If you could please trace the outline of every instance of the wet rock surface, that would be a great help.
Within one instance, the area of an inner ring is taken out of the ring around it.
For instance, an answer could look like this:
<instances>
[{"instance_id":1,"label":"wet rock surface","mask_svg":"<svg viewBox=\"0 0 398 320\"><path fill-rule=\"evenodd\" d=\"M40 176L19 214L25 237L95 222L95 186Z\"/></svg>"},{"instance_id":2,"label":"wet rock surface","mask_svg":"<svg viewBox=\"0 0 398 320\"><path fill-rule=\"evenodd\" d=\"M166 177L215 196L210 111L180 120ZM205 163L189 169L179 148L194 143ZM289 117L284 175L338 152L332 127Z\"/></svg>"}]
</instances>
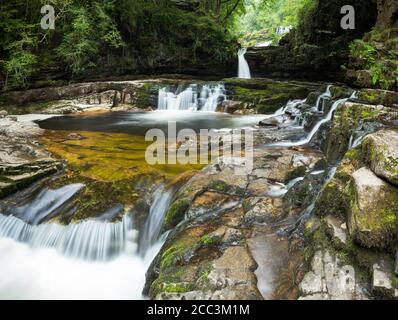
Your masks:
<instances>
[{"instance_id":1,"label":"wet rock surface","mask_svg":"<svg viewBox=\"0 0 398 320\"><path fill-rule=\"evenodd\" d=\"M274 196L275 188L279 190L291 171L300 167L309 172L321 155L308 150L271 150L261 151L256 155L253 170L242 176L234 175L235 165L220 163L206 167L180 189L166 216L164 229L173 228L165 244L148 271L145 291L151 298L164 299L206 298L213 299L264 299L257 286L257 278L255 274L258 264L255 258L264 260L256 247L263 235L267 235L277 242L269 241L269 257L279 256L281 260L271 260L262 265L262 270L270 266L268 289L263 289L263 294L268 298L272 296L279 285L280 268L289 258L289 240L275 233L283 225L290 225L291 221L287 219L282 209L282 199ZM266 228L253 229L259 223L265 223ZM281 243L278 250L272 244ZM294 160L300 156L304 162Z\"/></svg>"},{"instance_id":2,"label":"wet rock surface","mask_svg":"<svg viewBox=\"0 0 398 320\"><path fill-rule=\"evenodd\" d=\"M9 118L2 118L0 122L0 195L2 198L11 193L19 190L46 176L53 174L63 167L61 162L53 158L50 153L45 150L35 139L44 132L38 126L30 122L19 122Z\"/></svg>"}]
</instances>

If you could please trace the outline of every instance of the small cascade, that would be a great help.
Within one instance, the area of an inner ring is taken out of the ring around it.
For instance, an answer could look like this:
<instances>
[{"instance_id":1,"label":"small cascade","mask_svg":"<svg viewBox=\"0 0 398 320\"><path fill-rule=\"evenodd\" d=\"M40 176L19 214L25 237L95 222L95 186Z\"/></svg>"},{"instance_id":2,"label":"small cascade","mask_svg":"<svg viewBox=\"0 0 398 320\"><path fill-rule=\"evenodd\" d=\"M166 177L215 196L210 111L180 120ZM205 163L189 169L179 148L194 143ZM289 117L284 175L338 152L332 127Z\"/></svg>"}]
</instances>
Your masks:
<instances>
[{"instance_id":1,"label":"small cascade","mask_svg":"<svg viewBox=\"0 0 398 320\"><path fill-rule=\"evenodd\" d=\"M126 216L119 222L114 223L101 221L89 220L76 224L72 224L65 226L54 223L50 223L39 225L31 225L13 216L6 216L0 213L0 237L5 237L13 239L17 241L26 243L33 248L54 248L60 253L66 256L79 259L93 261L99 260L106 261L123 252L125 248L128 230L132 229L131 219Z\"/></svg>"},{"instance_id":2,"label":"small cascade","mask_svg":"<svg viewBox=\"0 0 398 320\"><path fill-rule=\"evenodd\" d=\"M32 201L28 201L22 205L18 206L11 206L2 208L2 211L8 215L11 215L17 217L27 223L34 225L36 225L56 215L68 201L85 186L82 184L72 184L53 190L45 188L44 187ZM20 203L20 196L15 199Z\"/></svg>"},{"instance_id":3,"label":"small cascade","mask_svg":"<svg viewBox=\"0 0 398 320\"><path fill-rule=\"evenodd\" d=\"M238 52L238 78L247 79L251 79L251 75L249 66L244 56L247 50L246 48L240 48Z\"/></svg>"},{"instance_id":4,"label":"small cascade","mask_svg":"<svg viewBox=\"0 0 398 320\"><path fill-rule=\"evenodd\" d=\"M162 225L166 214L176 191L171 188L167 190L164 190L164 187L160 187L155 193L153 202L151 206L149 214L144 226L141 238L140 236L139 250L140 254L145 254L149 248L157 242L159 238L161 230Z\"/></svg>"},{"instance_id":5,"label":"small cascade","mask_svg":"<svg viewBox=\"0 0 398 320\"><path fill-rule=\"evenodd\" d=\"M286 147L299 146L304 145L309 143L318 131L322 125L328 122L332 119L334 113L337 108L342 105L351 98L355 96L355 91L352 96L349 98L340 99L334 102L330 110L326 116L322 120L318 121L311 131L304 139L297 141L288 141L271 144L268 146L277 147Z\"/></svg>"},{"instance_id":6,"label":"small cascade","mask_svg":"<svg viewBox=\"0 0 398 320\"><path fill-rule=\"evenodd\" d=\"M226 99L225 88L223 84L218 84L214 85L203 85L199 91L199 85L191 85L181 92L177 94L168 90L166 87L159 90L158 99L158 110L181 111L194 111L215 112L219 103Z\"/></svg>"},{"instance_id":7,"label":"small cascade","mask_svg":"<svg viewBox=\"0 0 398 320\"><path fill-rule=\"evenodd\" d=\"M326 91L318 97L315 105L316 109L322 112L324 112L324 100L325 98L329 98L331 97L331 93L330 88L331 90L332 85L328 85Z\"/></svg>"}]
</instances>

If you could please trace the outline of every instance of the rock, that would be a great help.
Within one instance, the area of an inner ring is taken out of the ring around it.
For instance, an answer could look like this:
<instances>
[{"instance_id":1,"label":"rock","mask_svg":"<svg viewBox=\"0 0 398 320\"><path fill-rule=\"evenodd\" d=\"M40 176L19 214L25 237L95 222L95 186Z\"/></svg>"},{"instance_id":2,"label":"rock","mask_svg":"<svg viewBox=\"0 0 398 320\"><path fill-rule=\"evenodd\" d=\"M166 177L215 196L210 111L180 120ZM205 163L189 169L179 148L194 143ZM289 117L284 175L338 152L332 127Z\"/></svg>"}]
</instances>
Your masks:
<instances>
[{"instance_id":1,"label":"rock","mask_svg":"<svg viewBox=\"0 0 398 320\"><path fill-rule=\"evenodd\" d=\"M393 242L397 235L398 195L398 189L394 188L379 178L371 171L364 167L352 173L352 179L349 188L350 199L349 204L348 218L349 230L355 241L368 248L377 248L381 249L386 248Z\"/></svg>"},{"instance_id":2,"label":"rock","mask_svg":"<svg viewBox=\"0 0 398 320\"><path fill-rule=\"evenodd\" d=\"M377 4L378 14L376 24L376 28L379 30L385 30L386 28L397 27L398 29L398 22L396 18L398 13L398 5L396 1L394 0L377 0Z\"/></svg>"},{"instance_id":3,"label":"rock","mask_svg":"<svg viewBox=\"0 0 398 320\"><path fill-rule=\"evenodd\" d=\"M312 91L316 91L319 89L320 85L316 83L292 81L277 81L272 79L264 78L242 79L233 78L231 79L224 79L226 91L229 98L234 101L240 101L246 105L246 109L251 109L260 114L269 114L274 112L286 104L289 100L296 99L304 99Z\"/></svg>"},{"instance_id":4,"label":"rock","mask_svg":"<svg viewBox=\"0 0 398 320\"><path fill-rule=\"evenodd\" d=\"M339 248L344 248L347 243L347 230L346 224L337 218L333 216L328 215L326 218L327 228L328 233L331 237L334 244Z\"/></svg>"},{"instance_id":5,"label":"rock","mask_svg":"<svg viewBox=\"0 0 398 320\"><path fill-rule=\"evenodd\" d=\"M5 110L0 110L0 118L4 118L4 117L8 116L8 112Z\"/></svg>"},{"instance_id":6,"label":"rock","mask_svg":"<svg viewBox=\"0 0 398 320\"><path fill-rule=\"evenodd\" d=\"M304 277L299 286L301 293L300 300L310 300L314 299L331 300L360 300L368 298L365 289L358 280L354 268L350 265L343 265L337 256L332 255L329 251L319 250L314 255L311 265L311 269Z\"/></svg>"},{"instance_id":7,"label":"rock","mask_svg":"<svg viewBox=\"0 0 398 320\"><path fill-rule=\"evenodd\" d=\"M259 125L265 127L278 127L281 123L279 119L275 117L271 117L263 120L259 122Z\"/></svg>"},{"instance_id":8,"label":"rock","mask_svg":"<svg viewBox=\"0 0 398 320\"><path fill-rule=\"evenodd\" d=\"M34 139L43 133L42 129L32 122L17 122L13 121L8 118L4 118L0 120L0 179L2 183L0 185L0 198L4 197L14 192L18 191L36 181L42 178L52 174L62 168L62 163L52 158L50 153L37 144Z\"/></svg>"},{"instance_id":9,"label":"rock","mask_svg":"<svg viewBox=\"0 0 398 320\"><path fill-rule=\"evenodd\" d=\"M373 293L378 296L389 299L393 299L395 295L395 289L392 284L393 282L394 274L393 267L391 262L387 260L381 260L373 265L372 288Z\"/></svg>"},{"instance_id":10,"label":"rock","mask_svg":"<svg viewBox=\"0 0 398 320\"><path fill-rule=\"evenodd\" d=\"M385 106L394 108L398 108L398 92L378 89L361 89L357 94L358 96L358 100L365 103L376 105L383 105Z\"/></svg>"},{"instance_id":11,"label":"rock","mask_svg":"<svg viewBox=\"0 0 398 320\"><path fill-rule=\"evenodd\" d=\"M218 111L224 112L232 114L239 110L243 108L244 106L242 102L238 101L237 101L226 100L222 102L221 107Z\"/></svg>"},{"instance_id":12,"label":"rock","mask_svg":"<svg viewBox=\"0 0 398 320\"><path fill-rule=\"evenodd\" d=\"M373 172L378 176L397 186L398 186L398 131L394 130L381 130L365 137L362 143L362 148L363 156L370 165Z\"/></svg>"},{"instance_id":13,"label":"rock","mask_svg":"<svg viewBox=\"0 0 398 320\"><path fill-rule=\"evenodd\" d=\"M71 140L81 140L85 138L81 135L77 133L71 133L67 135L66 138L66 139Z\"/></svg>"}]
</instances>

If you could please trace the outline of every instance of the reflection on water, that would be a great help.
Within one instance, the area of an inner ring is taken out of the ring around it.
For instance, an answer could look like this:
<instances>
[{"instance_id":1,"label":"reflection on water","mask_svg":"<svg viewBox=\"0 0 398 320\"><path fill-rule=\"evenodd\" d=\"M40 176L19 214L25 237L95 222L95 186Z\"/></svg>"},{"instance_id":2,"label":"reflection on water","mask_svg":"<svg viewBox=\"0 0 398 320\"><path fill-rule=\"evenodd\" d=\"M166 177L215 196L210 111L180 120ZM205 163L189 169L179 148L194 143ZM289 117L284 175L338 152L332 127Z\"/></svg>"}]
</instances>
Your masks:
<instances>
[{"instance_id":1,"label":"reflection on water","mask_svg":"<svg viewBox=\"0 0 398 320\"><path fill-rule=\"evenodd\" d=\"M43 129L57 130L80 131L89 131L123 133L138 135L145 135L148 130L153 128L162 129L166 134L169 121L177 121L177 130L188 128L195 130L197 133L201 129L210 129L233 128L254 125L265 117L260 115L244 116L233 116L228 114L218 113L196 112L190 112L178 111L174 112L166 111L155 111L153 112L112 112L93 115L81 115L56 117L37 122Z\"/></svg>"}]
</instances>

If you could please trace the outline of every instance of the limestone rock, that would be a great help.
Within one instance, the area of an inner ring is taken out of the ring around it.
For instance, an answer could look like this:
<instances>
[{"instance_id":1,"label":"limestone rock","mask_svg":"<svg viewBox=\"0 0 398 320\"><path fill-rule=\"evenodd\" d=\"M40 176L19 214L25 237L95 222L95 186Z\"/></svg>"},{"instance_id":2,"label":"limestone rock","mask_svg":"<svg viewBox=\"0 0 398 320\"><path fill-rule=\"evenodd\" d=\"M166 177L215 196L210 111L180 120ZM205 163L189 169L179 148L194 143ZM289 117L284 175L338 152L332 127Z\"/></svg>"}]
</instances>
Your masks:
<instances>
[{"instance_id":1,"label":"limestone rock","mask_svg":"<svg viewBox=\"0 0 398 320\"><path fill-rule=\"evenodd\" d=\"M329 251L318 250L315 254L312 261L311 269L304 277L299 286L302 296L298 299L303 300L348 300L367 299L366 289L360 284L356 276L354 268L349 265L343 265L337 256L333 256Z\"/></svg>"},{"instance_id":2,"label":"limestone rock","mask_svg":"<svg viewBox=\"0 0 398 320\"><path fill-rule=\"evenodd\" d=\"M366 136L362 144L362 148L364 156L369 163L372 170L376 175L398 186L398 131L394 130L381 130L377 132Z\"/></svg>"},{"instance_id":3,"label":"limestone rock","mask_svg":"<svg viewBox=\"0 0 398 320\"><path fill-rule=\"evenodd\" d=\"M342 248L346 245L347 241L347 229L346 224L334 216L329 215L326 217L327 229L327 230L332 239L334 243L337 247Z\"/></svg>"},{"instance_id":4,"label":"limestone rock","mask_svg":"<svg viewBox=\"0 0 398 320\"><path fill-rule=\"evenodd\" d=\"M350 207L348 214L348 218L349 230L355 241L364 246L370 248L387 248L395 238L397 234L398 196L398 190L377 177L374 173L367 168L363 167L353 173L349 193L352 198L349 203Z\"/></svg>"},{"instance_id":5,"label":"limestone rock","mask_svg":"<svg viewBox=\"0 0 398 320\"><path fill-rule=\"evenodd\" d=\"M383 259L373 265L372 289L373 293L384 298L388 298L390 299L394 298L395 293L395 289L392 284L394 276L393 266L391 262Z\"/></svg>"}]
</instances>

